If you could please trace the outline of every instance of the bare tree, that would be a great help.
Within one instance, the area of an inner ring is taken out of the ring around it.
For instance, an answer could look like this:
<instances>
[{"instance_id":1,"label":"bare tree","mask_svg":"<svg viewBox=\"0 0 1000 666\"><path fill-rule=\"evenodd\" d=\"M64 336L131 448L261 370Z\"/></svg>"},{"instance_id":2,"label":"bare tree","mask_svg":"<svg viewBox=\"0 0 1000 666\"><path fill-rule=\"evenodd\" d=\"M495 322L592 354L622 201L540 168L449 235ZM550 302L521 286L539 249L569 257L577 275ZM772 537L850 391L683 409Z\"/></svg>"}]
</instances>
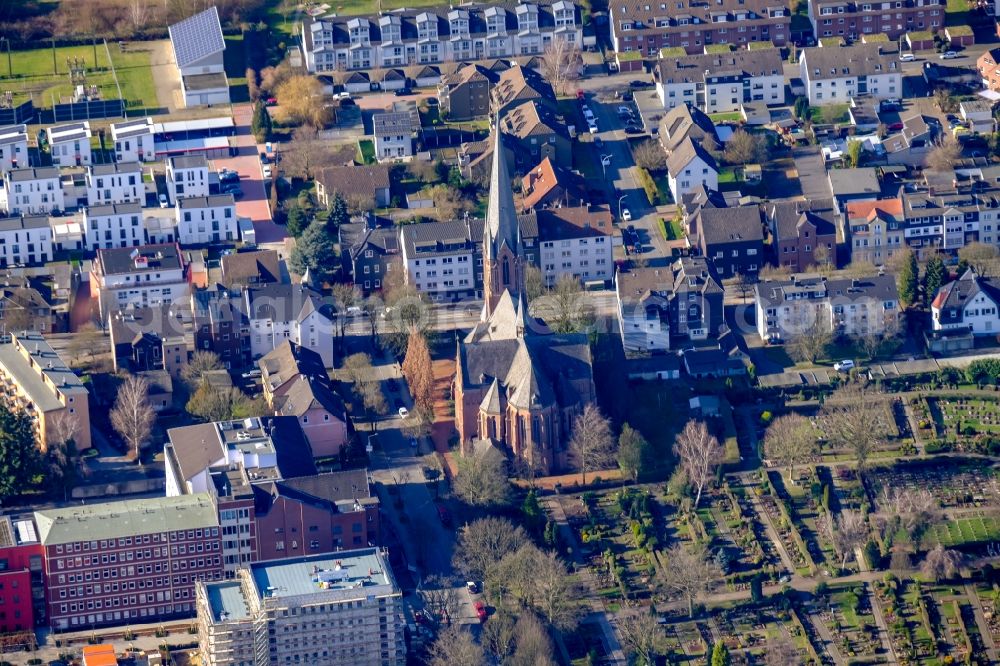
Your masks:
<instances>
[{"instance_id":1,"label":"bare tree","mask_svg":"<svg viewBox=\"0 0 1000 666\"><path fill-rule=\"evenodd\" d=\"M182 378L194 387L199 386L205 379L205 375L210 372L222 369L221 361L219 357L216 353L205 350L195 350L188 364L184 366L181 372Z\"/></svg>"},{"instance_id":2,"label":"bare tree","mask_svg":"<svg viewBox=\"0 0 1000 666\"><path fill-rule=\"evenodd\" d=\"M933 171L948 171L953 169L955 164L961 156L961 146L955 138L949 136L938 143L935 148L928 153L926 159L927 169Z\"/></svg>"},{"instance_id":3,"label":"bare tree","mask_svg":"<svg viewBox=\"0 0 1000 666\"><path fill-rule=\"evenodd\" d=\"M1000 272L1000 249L993 245L980 242L970 243L959 249L958 254L960 259L966 262L975 273L984 278L997 276Z\"/></svg>"},{"instance_id":4,"label":"bare tree","mask_svg":"<svg viewBox=\"0 0 1000 666\"><path fill-rule=\"evenodd\" d=\"M109 344L99 329L92 323L87 323L80 327L70 339L67 346L67 351L72 359L74 365L80 364L83 356L92 362L97 354L107 349Z\"/></svg>"},{"instance_id":5,"label":"bare tree","mask_svg":"<svg viewBox=\"0 0 1000 666\"><path fill-rule=\"evenodd\" d=\"M547 552L538 560L534 573L534 599L536 608L547 621L561 631L572 631L577 625L581 615L580 599L583 595L575 581L571 578L564 562L554 552Z\"/></svg>"},{"instance_id":6,"label":"bare tree","mask_svg":"<svg viewBox=\"0 0 1000 666\"><path fill-rule=\"evenodd\" d=\"M689 481L695 488L695 493L694 509L698 507L703 491L714 475L716 466L723 460L724 450L718 439L710 433L707 426L704 422L691 420L687 423L682 431L677 435L673 449L681 467L684 471Z\"/></svg>"},{"instance_id":7,"label":"bare tree","mask_svg":"<svg viewBox=\"0 0 1000 666\"><path fill-rule=\"evenodd\" d=\"M154 412L148 400L148 392L149 386L147 380L140 376L128 375L119 387L114 407L110 413L110 421L113 428L129 445L135 452L137 461L142 467L141 454L141 447L150 437L155 416Z\"/></svg>"},{"instance_id":8,"label":"bare tree","mask_svg":"<svg viewBox=\"0 0 1000 666\"><path fill-rule=\"evenodd\" d=\"M427 662L428 666L481 666L485 661L485 653L469 631L460 626L456 625L447 628L440 633L430 647Z\"/></svg>"},{"instance_id":9,"label":"bare tree","mask_svg":"<svg viewBox=\"0 0 1000 666\"><path fill-rule=\"evenodd\" d=\"M584 332L594 322L595 316L594 310L588 302L583 291L579 280L570 275L564 275L558 279L554 288L532 303L533 313L545 320L556 333L565 333Z\"/></svg>"},{"instance_id":10,"label":"bare tree","mask_svg":"<svg viewBox=\"0 0 1000 666\"><path fill-rule=\"evenodd\" d=\"M530 304L537 298L545 294L546 288L543 274L540 268L532 264L528 263L524 269L524 274L523 278L526 301Z\"/></svg>"},{"instance_id":11,"label":"bare tree","mask_svg":"<svg viewBox=\"0 0 1000 666\"><path fill-rule=\"evenodd\" d=\"M70 453L72 452L72 447L80 433L80 423L79 419L67 410L63 410L48 421L46 431L49 447L56 446L60 446Z\"/></svg>"},{"instance_id":12,"label":"bare tree","mask_svg":"<svg viewBox=\"0 0 1000 666\"><path fill-rule=\"evenodd\" d=\"M347 309L354 307L358 307L362 301L362 295L359 289L355 285L347 283L335 283L332 288L332 294L338 312L337 315L340 336L344 337L346 333L346 327L348 322Z\"/></svg>"},{"instance_id":13,"label":"bare tree","mask_svg":"<svg viewBox=\"0 0 1000 666\"><path fill-rule=\"evenodd\" d=\"M282 119L286 122L295 126L308 125L315 129L321 129L330 121L331 111L327 105L320 81L314 77L302 74L294 74L278 85L275 92Z\"/></svg>"},{"instance_id":14,"label":"bare tree","mask_svg":"<svg viewBox=\"0 0 1000 666\"><path fill-rule=\"evenodd\" d=\"M898 319L890 319L883 324L882 320L876 321L870 321L865 330L854 338L869 359L874 359L883 355L891 355L900 342L899 338L900 328Z\"/></svg>"},{"instance_id":15,"label":"bare tree","mask_svg":"<svg viewBox=\"0 0 1000 666\"><path fill-rule=\"evenodd\" d=\"M764 440L764 451L768 458L787 468L789 482L794 483L794 470L796 465L806 462L816 451L816 432L809 420L797 413L791 413L778 418L768 427Z\"/></svg>"},{"instance_id":16,"label":"bare tree","mask_svg":"<svg viewBox=\"0 0 1000 666\"><path fill-rule=\"evenodd\" d=\"M128 18L134 33L140 33L146 26L150 14L148 0L129 0L126 10Z\"/></svg>"},{"instance_id":17,"label":"bare tree","mask_svg":"<svg viewBox=\"0 0 1000 666\"><path fill-rule=\"evenodd\" d=\"M528 610L520 613L514 628L514 640L516 647L514 653L505 666L555 666L552 643L548 632L536 615Z\"/></svg>"},{"instance_id":18,"label":"bare tree","mask_svg":"<svg viewBox=\"0 0 1000 666\"><path fill-rule=\"evenodd\" d=\"M439 184L434 186L429 190L434 206L430 214L440 222L446 222L461 219L464 214L471 209L469 200L458 190L446 184Z\"/></svg>"},{"instance_id":19,"label":"bare tree","mask_svg":"<svg viewBox=\"0 0 1000 666\"><path fill-rule=\"evenodd\" d=\"M736 276L733 286L740 295L745 306L747 297L754 292L756 281L752 276L742 272L738 272Z\"/></svg>"},{"instance_id":20,"label":"bare tree","mask_svg":"<svg viewBox=\"0 0 1000 666\"><path fill-rule=\"evenodd\" d=\"M544 77L552 86L557 95L565 94L568 83L579 78L582 59L579 48L575 44L562 39L554 39L546 48L541 59L541 72Z\"/></svg>"},{"instance_id":21,"label":"bare tree","mask_svg":"<svg viewBox=\"0 0 1000 666\"><path fill-rule=\"evenodd\" d=\"M451 626L452 620L460 611L463 604L462 593L456 586L454 582L444 577L435 575L427 577L418 587L418 594L428 610L442 618L447 626Z\"/></svg>"},{"instance_id":22,"label":"bare tree","mask_svg":"<svg viewBox=\"0 0 1000 666\"><path fill-rule=\"evenodd\" d=\"M699 595L707 593L715 583L723 579L722 571L714 562L708 559L704 545L686 546L678 543L667 551L667 566L662 569L662 584L670 595L687 601L689 616L693 616L694 602Z\"/></svg>"},{"instance_id":23,"label":"bare tree","mask_svg":"<svg viewBox=\"0 0 1000 666\"><path fill-rule=\"evenodd\" d=\"M851 383L843 386L825 401L821 414L821 424L826 437L833 445L847 449L853 453L857 464L859 476L864 474L869 456L886 442L886 433L893 431L894 425L885 399L859 384Z\"/></svg>"},{"instance_id":24,"label":"bare tree","mask_svg":"<svg viewBox=\"0 0 1000 666\"><path fill-rule=\"evenodd\" d=\"M661 145L656 141L649 139L639 143L632 148L633 158L637 166L652 171L660 171L666 168L666 156Z\"/></svg>"},{"instance_id":25,"label":"bare tree","mask_svg":"<svg viewBox=\"0 0 1000 666\"><path fill-rule=\"evenodd\" d=\"M879 501L881 513L888 518L898 518L903 527L910 533L935 521L939 513L939 503L930 490L895 486L891 488L884 486Z\"/></svg>"},{"instance_id":26,"label":"bare tree","mask_svg":"<svg viewBox=\"0 0 1000 666\"><path fill-rule=\"evenodd\" d=\"M517 620L513 614L503 609L499 609L483 627L481 638L484 647L487 653L494 658L497 664L507 664L515 649L515 628Z\"/></svg>"},{"instance_id":27,"label":"bare tree","mask_svg":"<svg viewBox=\"0 0 1000 666\"><path fill-rule=\"evenodd\" d=\"M586 484L586 472L607 468L614 462L615 441L612 435L609 423L596 405L590 403L585 406L583 411L574 421L572 438L569 443L569 455L574 467L582 473L582 484Z\"/></svg>"},{"instance_id":28,"label":"bare tree","mask_svg":"<svg viewBox=\"0 0 1000 666\"><path fill-rule=\"evenodd\" d=\"M766 140L763 136L749 133L744 130L737 130L725 144L724 155L725 160L732 164L740 164L761 163L767 160L768 153Z\"/></svg>"},{"instance_id":29,"label":"bare tree","mask_svg":"<svg viewBox=\"0 0 1000 666\"><path fill-rule=\"evenodd\" d=\"M835 549L841 556L841 570L845 567L848 560L855 550L864 546L870 536L870 530L864 516L861 512L850 510L843 510L831 530Z\"/></svg>"},{"instance_id":30,"label":"bare tree","mask_svg":"<svg viewBox=\"0 0 1000 666\"><path fill-rule=\"evenodd\" d=\"M458 544L452 564L470 580L485 581L492 571L507 554L515 552L528 541L528 534L520 527L503 518L493 517L479 518L459 530Z\"/></svg>"},{"instance_id":31,"label":"bare tree","mask_svg":"<svg viewBox=\"0 0 1000 666\"><path fill-rule=\"evenodd\" d=\"M487 507L506 505L510 502L511 488L507 473L507 461L503 454L493 446L484 446L479 450L466 455L461 455L456 459L457 473L453 486L454 493L464 502L472 506Z\"/></svg>"},{"instance_id":32,"label":"bare tree","mask_svg":"<svg viewBox=\"0 0 1000 666\"><path fill-rule=\"evenodd\" d=\"M934 548L928 552L920 568L922 574L936 582L955 578L963 561L964 557L961 552L944 548L940 543Z\"/></svg>"},{"instance_id":33,"label":"bare tree","mask_svg":"<svg viewBox=\"0 0 1000 666\"><path fill-rule=\"evenodd\" d=\"M318 130L310 124L296 128L293 132L291 141L283 153L282 163L285 173L293 178L312 179L324 166L330 166L328 162L330 142L320 140L318 136Z\"/></svg>"},{"instance_id":34,"label":"bare tree","mask_svg":"<svg viewBox=\"0 0 1000 666\"><path fill-rule=\"evenodd\" d=\"M655 657L663 653L665 649L666 637L663 628L652 613L644 609L635 609L618 615L616 623L617 632L623 646L628 654L635 655L640 663L650 665L655 664Z\"/></svg>"},{"instance_id":35,"label":"bare tree","mask_svg":"<svg viewBox=\"0 0 1000 666\"><path fill-rule=\"evenodd\" d=\"M817 359L826 354L827 349L833 340L831 327L826 321L817 319L810 327L795 334L788 346L788 350L793 359L803 362L815 363Z\"/></svg>"}]
</instances>

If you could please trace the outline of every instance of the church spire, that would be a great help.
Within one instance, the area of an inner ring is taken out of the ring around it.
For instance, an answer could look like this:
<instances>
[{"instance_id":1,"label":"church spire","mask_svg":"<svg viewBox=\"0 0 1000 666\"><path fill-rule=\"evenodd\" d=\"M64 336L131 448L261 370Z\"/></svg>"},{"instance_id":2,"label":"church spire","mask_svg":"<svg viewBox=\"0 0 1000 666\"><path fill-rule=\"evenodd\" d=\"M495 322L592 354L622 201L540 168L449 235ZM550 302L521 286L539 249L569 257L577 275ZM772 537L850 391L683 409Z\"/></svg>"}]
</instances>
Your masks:
<instances>
[{"instance_id":1,"label":"church spire","mask_svg":"<svg viewBox=\"0 0 1000 666\"><path fill-rule=\"evenodd\" d=\"M494 124L494 147L486 223L485 228L487 236L486 240L491 242L491 247L484 247L484 255L491 259L495 258L497 252L505 243L514 254L519 255L520 241L517 214L505 152L503 145L499 114L496 114Z\"/></svg>"}]
</instances>

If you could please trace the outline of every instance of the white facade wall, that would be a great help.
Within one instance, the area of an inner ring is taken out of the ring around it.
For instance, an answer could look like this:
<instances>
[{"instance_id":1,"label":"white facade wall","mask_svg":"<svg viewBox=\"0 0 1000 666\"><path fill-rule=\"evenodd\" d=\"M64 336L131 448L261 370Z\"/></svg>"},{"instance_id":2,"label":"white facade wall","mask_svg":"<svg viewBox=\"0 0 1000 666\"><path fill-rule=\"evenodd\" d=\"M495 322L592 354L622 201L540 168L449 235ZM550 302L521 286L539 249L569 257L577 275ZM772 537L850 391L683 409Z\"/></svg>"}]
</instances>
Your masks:
<instances>
[{"instance_id":1,"label":"white facade wall","mask_svg":"<svg viewBox=\"0 0 1000 666\"><path fill-rule=\"evenodd\" d=\"M179 204L176 208L178 242L183 245L192 244L204 244L222 241L233 241L238 239L236 211L234 204L228 204L201 208L182 208Z\"/></svg>"},{"instance_id":2,"label":"white facade wall","mask_svg":"<svg viewBox=\"0 0 1000 666\"><path fill-rule=\"evenodd\" d=\"M303 320L277 321L269 319L255 319L250 321L250 337L252 358L256 359L270 352L287 340L316 352L323 360L324 366L328 368L334 367L333 352L333 344L334 326L331 321L318 311L314 311Z\"/></svg>"},{"instance_id":3,"label":"white facade wall","mask_svg":"<svg viewBox=\"0 0 1000 666\"><path fill-rule=\"evenodd\" d=\"M142 212L138 208L133 212L113 212L109 214L92 214L90 209L85 209L83 219L85 242L86 249L92 250L139 246L146 243Z\"/></svg>"},{"instance_id":4,"label":"white facade wall","mask_svg":"<svg viewBox=\"0 0 1000 666\"><path fill-rule=\"evenodd\" d=\"M5 180L5 186L0 192L0 207L10 215L30 215L47 214L54 210L65 211L65 197L59 176L57 176L12 182L9 178Z\"/></svg>"},{"instance_id":5,"label":"white facade wall","mask_svg":"<svg viewBox=\"0 0 1000 666\"><path fill-rule=\"evenodd\" d=\"M0 142L0 173L5 172L17 167L27 167L29 162L28 155L28 144L26 138L17 140L7 141Z\"/></svg>"},{"instance_id":6,"label":"white facade wall","mask_svg":"<svg viewBox=\"0 0 1000 666\"><path fill-rule=\"evenodd\" d=\"M816 79L815 77L810 78L811 72L804 58L800 63L800 75L806 86L807 95L810 105L817 106L828 104L843 104L848 103L850 99L858 95L858 77L852 76ZM901 97L903 92L901 72L897 71L867 76L867 93L876 98Z\"/></svg>"},{"instance_id":7,"label":"white facade wall","mask_svg":"<svg viewBox=\"0 0 1000 666\"><path fill-rule=\"evenodd\" d=\"M50 150L54 166L65 167L92 164L92 152L89 138L78 138L80 139L62 140L53 141L50 145Z\"/></svg>"},{"instance_id":8,"label":"white facade wall","mask_svg":"<svg viewBox=\"0 0 1000 666\"><path fill-rule=\"evenodd\" d=\"M404 132L400 134L392 134L376 135L374 143L376 154L377 161L389 161L408 157L413 155L413 140L409 133Z\"/></svg>"},{"instance_id":9,"label":"white facade wall","mask_svg":"<svg viewBox=\"0 0 1000 666\"><path fill-rule=\"evenodd\" d=\"M166 173L166 187L171 204L175 204L179 198L201 197L209 195L209 171L208 166L192 168L173 168L168 159Z\"/></svg>"},{"instance_id":10,"label":"white facade wall","mask_svg":"<svg viewBox=\"0 0 1000 666\"><path fill-rule=\"evenodd\" d=\"M17 228L0 230L0 267L18 264L29 265L43 263L51 260L53 255L53 233L47 223L43 226L37 226L29 228Z\"/></svg>"},{"instance_id":11,"label":"white facade wall","mask_svg":"<svg viewBox=\"0 0 1000 666\"><path fill-rule=\"evenodd\" d=\"M998 304L986 294L981 291L964 305L961 323L942 324L940 320L941 312L939 308L932 308L932 327L934 331L971 327L973 335L997 335L1000 331L1000 316L998 316Z\"/></svg>"},{"instance_id":12,"label":"white facade wall","mask_svg":"<svg viewBox=\"0 0 1000 666\"><path fill-rule=\"evenodd\" d=\"M562 276L567 275L583 281L600 280L609 280L613 275L614 264L611 238L606 236L550 241L542 241L541 246L541 262L543 276L548 286L554 286Z\"/></svg>"},{"instance_id":13,"label":"white facade wall","mask_svg":"<svg viewBox=\"0 0 1000 666\"><path fill-rule=\"evenodd\" d=\"M89 169L86 178L88 203L92 206L96 205L135 202L142 202L145 197L145 187L143 182L141 168L138 163L134 163L132 171L122 168L122 172L104 175L94 175ZM129 165L120 165L124 168Z\"/></svg>"},{"instance_id":14,"label":"white facade wall","mask_svg":"<svg viewBox=\"0 0 1000 666\"><path fill-rule=\"evenodd\" d=\"M670 189L675 201L680 201L682 196L698 186L703 184L711 190L718 190L718 172L700 157L695 156L679 174L668 174L668 181Z\"/></svg>"},{"instance_id":15,"label":"white facade wall","mask_svg":"<svg viewBox=\"0 0 1000 666\"><path fill-rule=\"evenodd\" d=\"M150 162L155 160L155 150L154 137L151 130L149 133L121 138L115 141L116 160L119 162Z\"/></svg>"},{"instance_id":16,"label":"white facade wall","mask_svg":"<svg viewBox=\"0 0 1000 666\"><path fill-rule=\"evenodd\" d=\"M689 82L663 83L657 80L656 87L657 95L665 109L669 110L685 104L689 102L695 106L697 85L695 82Z\"/></svg>"},{"instance_id":17,"label":"white facade wall","mask_svg":"<svg viewBox=\"0 0 1000 666\"><path fill-rule=\"evenodd\" d=\"M434 300L446 299L454 292L464 292L475 289L475 273L473 250L469 249L455 254L426 257L408 257L404 251L404 264L406 268L406 283L412 285L419 291L427 294Z\"/></svg>"},{"instance_id":18,"label":"white facade wall","mask_svg":"<svg viewBox=\"0 0 1000 666\"><path fill-rule=\"evenodd\" d=\"M109 300L104 300L104 293L101 298L101 306L103 313L113 309L122 309L130 306L139 307L153 306L177 302L186 302L189 297L189 284L184 280L183 269L178 268L152 273L143 271L132 274L117 274L103 277L101 288Z\"/></svg>"}]
</instances>

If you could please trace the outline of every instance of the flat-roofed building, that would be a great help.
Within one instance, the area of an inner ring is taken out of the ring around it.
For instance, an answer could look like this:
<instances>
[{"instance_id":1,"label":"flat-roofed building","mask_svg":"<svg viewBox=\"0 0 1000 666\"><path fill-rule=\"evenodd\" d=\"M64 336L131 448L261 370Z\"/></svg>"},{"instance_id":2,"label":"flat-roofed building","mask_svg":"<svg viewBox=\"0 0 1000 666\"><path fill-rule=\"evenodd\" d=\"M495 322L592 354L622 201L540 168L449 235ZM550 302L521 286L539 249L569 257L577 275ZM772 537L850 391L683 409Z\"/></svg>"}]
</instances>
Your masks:
<instances>
[{"instance_id":1,"label":"flat-roofed building","mask_svg":"<svg viewBox=\"0 0 1000 666\"><path fill-rule=\"evenodd\" d=\"M54 441L60 431L66 432L61 421L68 419L73 427L75 448L79 452L91 447L89 413L89 392L80 379L64 362L40 334L33 332L7 332L6 336L0 339L0 384L3 388L4 400L13 407L23 409L33 418L40 448L46 450L50 441Z\"/></svg>"},{"instance_id":2,"label":"flat-roofed building","mask_svg":"<svg viewBox=\"0 0 1000 666\"><path fill-rule=\"evenodd\" d=\"M111 124L111 133L117 162L150 162L156 158L155 149L154 124L151 117L140 118L140 119Z\"/></svg>"},{"instance_id":3,"label":"flat-roofed building","mask_svg":"<svg viewBox=\"0 0 1000 666\"><path fill-rule=\"evenodd\" d=\"M141 165L137 162L114 162L116 163L92 165L86 169L85 178L89 205L109 204L130 202L139 203L145 201L145 186L143 182Z\"/></svg>"},{"instance_id":4,"label":"flat-roofed building","mask_svg":"<svg viewBox=\"0 0 1000 666\"><path fill-rule=\"evenodd\" d=\"M142 206L137 202L90 205L83 212L83 227L85 248L90 250L133 247L146 243Z\"/></svg>"},{"instance_id":5,"label":"flat-roofed building","mask_svg":"<svg viewBox=\"0 0 1000 666\"><path fill-rule=\"evenodd\" d=\"M402 593L383 550L369 548L325 555L279 560L251 565L238 571L236 580L217 583L202 583L197 586L198 618L202 663L208 666L233 666L252 662L260 664L307 663L329 666L400 666L406 662ZM331 627L349 627L353 629L331 631Z\"/></svg>"},{"instance_id":6,"label":"flat-roofed building","mask_svg":"<svg viewBox=\"0 0 1000 666\"><path fill-rule=\"evenodd\" d=\"M92 154L90 140L92 135L89 122L85 121L50 127L45 129L53 165L59 167L91 165L92 161Z\"/></svg>"},{"instance_id":7,"label":"flat-roofed building","mask_svg":"<svg viewBox=\"0 0 1000 666\"><path fill-rule=\"evenodd\" d=\"M26 124L19 124L4 127L0 127L0 173L19 167L28 166L29 160Z\"/></svg>"},{"instance_id":8,"label":"flat-roofed building","mask_svg":"<svg viewBox=\"0 0 1000 666\"><path fill-rule=\"evenodd\" d=\"M123 309L129 306L143 307L187 301L189 293L189 285L185 277L185 261L177 243L176 244L144 245L132 248L98 249L91 273L91 296L98 300L103 318L111 310Z\"/></svg>"},{"instance_id":9,"label":"flat-roofed building","mask_svg":"<svg viewBox=\"0 0 1000 666\"><path fill-rule=\"evenodd\" d=\"M25 166L3 172L3 187L0 191L0 208L10 215L36 215L65 210L65 196L60 178L59 169L54 167L38 167L32 168Z\"/></svg>"},{"instance_id":10,"label":"flat-roofed building","mask_svg":"<svg viewBox=\"0 0 1000 666\"><path fill-rule=\"evenodd\" d=\"M221 536L216 508L208 494L138 499L36 511L35 518L40 540L45 549L46 598L49 626L55 631L155 622L195 614L195 582L216 580L222 578Z\"/></svg>"},{"instance_id":11,"label":"flat-roofed building","mask_svg":"<svg viewBox=\"0 0 1000 666\"><path fill-rule=\"evenodd\" d=\"M23 517L11 516L0 516L0 562L3 566L0 570L0 595L3 612L0 616L0 633L32 632L37 622L41 623L45 619L43 564L44 551L39 541L34 523L30 516ZM14 636L6 636L7 642L10 646Z\"/></svg>"}]
</instances>

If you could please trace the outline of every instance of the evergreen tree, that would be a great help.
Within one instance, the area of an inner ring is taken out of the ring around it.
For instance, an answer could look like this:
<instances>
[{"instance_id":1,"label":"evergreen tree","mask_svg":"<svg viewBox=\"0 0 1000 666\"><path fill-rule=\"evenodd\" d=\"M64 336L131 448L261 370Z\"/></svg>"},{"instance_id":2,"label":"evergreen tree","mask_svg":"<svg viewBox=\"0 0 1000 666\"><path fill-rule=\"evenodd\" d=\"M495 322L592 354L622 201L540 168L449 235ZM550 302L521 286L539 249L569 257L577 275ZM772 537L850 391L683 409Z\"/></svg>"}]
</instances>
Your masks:
<instances>
[{"instance_id":1,"label":"evergreen tree","mask_svg":"<svg viewBox=\"0 0 1000 666\"><path fill-rule=\"evenodd\" d=\"M937 255L933 255L929 260L925 269L924 282L924 289L927 302L930 303L944 282L946 274L946 269L942 258Z\"/></svg>"},{"instance_id":2,"label":"evergreen tree","mask_svg":"<svg viewBox=\"0 0 1000 666\"><path fill-rule=\"evenodd\" d=\"M350 222L350 217L345 199L340 192L336 192L331 202L327 224L331 231L334 231L343 225Z\"/></svg>"},{"instance_id":3,"label":"evergreen tree","mask_svg":"<svg viewBox=\"0 0 1000 666\"><path fill-rule=\"evenodd\" d=\"M712 651L712 658L711 662L712 666L729 666L731 662L728 649L723 642L720 641L715 644Z\"/></svg>"},{"instance_id":4,"label":"evergreen tree","mask_svg":"<svg viewBox=\"0 0 1000 666\"><path fill-rule=\"evenodd\" d=\"M337 255L334 241L323 224L315 221L309 225L298 239L290 257L289 263L292 270L301 276L308 269L313 280L318 284L331 278L335 272L337 264Z\"/></svg>"},{"instance_id":5,"label":"evergreen tree","mask_svg":"<svg viewBox=\"0 0 1000 666\"><path fill-rule=\"evenodd\" d=\"M252 132L259 144L270 140L273 128L271 119L263 100L258 100L254 107L251 128Z\"/></svg>"},{"instance_id":6,"label":"evergreen tree","mask_svg":"<svg viewBox=\"0 0 1000 666\"><path fill-rule=\"evenodd\" d=\"M521 510L524 516L526 526L533 535L538 535L543 529L547 529L545 514L541 507L536 494L534 490L530 490L527 495L521 507Z\"/></svg>"},{"instance_id":7,"label":"evergreen tree","mask_svg":"<svg viewBox=\"0 0 1000 666\"><path fill-rule=\"evenodd\" d=\"M0 503L27 490L35 481L35 477L42 471L41 459L34 429L30 418L22 411L13 412L7 406L0 404Z\"/></svg>"},{"instance_id":8,"label":"evergreen tree","mask_svg":"<svg viewBox=\"0 0 1000 666\"><path fill-rule=\"evenodd\" d=\"M900 300L904 307L908 307L914 303L917 297L918 285L918 268L916 258L913 252L908 250L902 259L900 271L897 277L897 286Z\"/></svg>"},{"instance_id":9,"label":"evergreen tree","mask_svg":"<svg viewBox=\"0 0 1000 666\"><path fill-rule=\"evenodd\" d=\"M296 204L291 206L288 210L287 215L287 220L286 225L289 235L298 238L305 230L309 225L308 213L303 208Z\"/></svg>"}]
</instances>

